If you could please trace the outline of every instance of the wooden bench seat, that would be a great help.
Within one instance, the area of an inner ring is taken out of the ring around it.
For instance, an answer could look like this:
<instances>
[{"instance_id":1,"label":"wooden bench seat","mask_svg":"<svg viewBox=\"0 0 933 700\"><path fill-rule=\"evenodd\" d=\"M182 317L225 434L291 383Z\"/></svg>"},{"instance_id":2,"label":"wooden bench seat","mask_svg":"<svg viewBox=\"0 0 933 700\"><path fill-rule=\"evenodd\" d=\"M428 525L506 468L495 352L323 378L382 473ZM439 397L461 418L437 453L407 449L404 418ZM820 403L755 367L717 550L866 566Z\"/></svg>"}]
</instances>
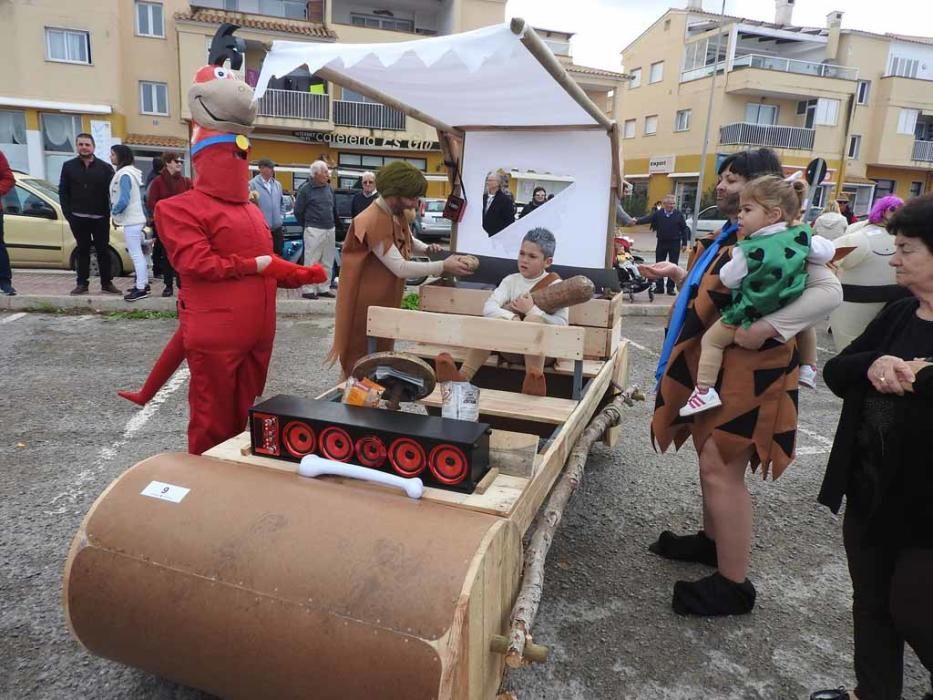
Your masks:
<instances>
[{"instance_id":1,"label":"wooden bench seat","mask_svg":"<svg viewBox=\"0 0 933 700\"><path fill-rule=\"evenodd\" d=\"M395 349L416 355L425 359L432 360L440 353L445 352L449 353L458 364L464 361L468 350L462 347L446 346L415 342L401 344ZM545 373L569 376L573 377L574 369L573 362L558 359L554 364L545 367ZM583 360L583 377L589 379L596 376L604 363L596 360ZM487 360L484 366L489 367L498 367L498 356L495 352Z\"/></svg>"},{"instance_id":2,"label":"wooden bench seat","mask_svg":"<svg viewBox=\"0 0 933 700\"><path fill-rule=\"evenodd\" d=\"M520 417L524 420L555 425L560 425L567 421L578 403L574 400L550 397L533 396L529 395L483 388L480 392L479 407L480 415L513 418ZM430 407L439 408L443 405L439 385L431 395L422 400L423 404Z\"/></svg>"}]
</instances>

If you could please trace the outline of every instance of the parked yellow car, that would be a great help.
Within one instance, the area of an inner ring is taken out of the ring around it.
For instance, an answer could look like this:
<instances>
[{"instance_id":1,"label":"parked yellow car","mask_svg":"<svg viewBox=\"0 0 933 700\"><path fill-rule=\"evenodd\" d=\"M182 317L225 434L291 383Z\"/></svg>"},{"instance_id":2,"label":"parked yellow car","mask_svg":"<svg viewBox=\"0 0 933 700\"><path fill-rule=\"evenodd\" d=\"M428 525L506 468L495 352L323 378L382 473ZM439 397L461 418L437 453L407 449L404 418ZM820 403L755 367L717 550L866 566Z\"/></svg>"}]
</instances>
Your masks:
<instances>
[{"instance_id":1,"label":"parked yellow car","mask_svg":"<svg viewBox=\"0 0 933 700\"><path fill-rule=\"evenodd\" d=\"M20 172L14 172L15 186L2 199L4 218L4 236L12 267L75 269L75 252L76 244L68 223L63 216L59 200L57 187L46 181ZM114 276L120 276L134 268L125 243L122 228L111 226L109 253L111 270ZM91 275L97 276L97 260L92 248L91 261Z\"/></svg>"}]
</instances>

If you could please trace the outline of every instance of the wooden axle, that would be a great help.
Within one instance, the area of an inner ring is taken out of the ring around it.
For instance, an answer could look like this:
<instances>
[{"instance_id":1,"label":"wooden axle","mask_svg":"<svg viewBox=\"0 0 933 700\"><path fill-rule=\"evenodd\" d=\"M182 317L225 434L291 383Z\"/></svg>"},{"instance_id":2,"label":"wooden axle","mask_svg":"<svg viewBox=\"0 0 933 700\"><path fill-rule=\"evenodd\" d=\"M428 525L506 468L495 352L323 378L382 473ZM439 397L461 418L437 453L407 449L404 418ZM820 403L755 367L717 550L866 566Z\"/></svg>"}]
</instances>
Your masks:
<instances>
[{"instance_id":1,"label":"wooden axle","mask_svg":"<svg viewBox=\"0 0 933 700\"><path fill-rule=\"evenodd\" d=\"M546 662L549 655L549 647L544 645L540 645L530 641L526 641L523 652L522 658L529 663L542 663ZM492 638L490 645L490 651L501 654L507 654L509 647L509 638L501 635L497 635Z\"/></svg>"}]
</instances>

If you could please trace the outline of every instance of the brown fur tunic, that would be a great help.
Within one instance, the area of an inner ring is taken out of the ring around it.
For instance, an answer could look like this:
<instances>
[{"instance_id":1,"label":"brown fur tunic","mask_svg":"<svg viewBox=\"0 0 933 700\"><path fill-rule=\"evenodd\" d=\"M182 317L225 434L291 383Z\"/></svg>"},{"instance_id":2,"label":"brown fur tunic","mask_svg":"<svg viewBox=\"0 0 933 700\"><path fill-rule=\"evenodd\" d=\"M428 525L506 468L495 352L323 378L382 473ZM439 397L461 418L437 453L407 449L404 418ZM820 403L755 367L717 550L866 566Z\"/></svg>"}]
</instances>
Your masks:
<instances>
[{"instance_id":1,"label":"brown fur tunic","mask_svg":"<svg viewBox=\"0 0 933 700\"><path fill-rule=\"evenodd\" d=\"M775 480L793 460L797 426L798 376L799 358L794 338L784 344L771 338L756 352L733 345L726 349L722 369L715 387L721 396L722 406L688 417L680 417L678 413L694 389L702 336L731 300L731 292L720 280L718 273L728 260L737 239L735 233L725 240L689 303L685 321L658 389L651 429L652 443L664 453L672 443L677 450L691 435L698 454L709 437L713 438L723 458L730 462L754 447L750 461L753 470L761 464L763 479L770 473ZM718 233L700 240L690 259L690 268Z\"/></svg>"}]
</instances>

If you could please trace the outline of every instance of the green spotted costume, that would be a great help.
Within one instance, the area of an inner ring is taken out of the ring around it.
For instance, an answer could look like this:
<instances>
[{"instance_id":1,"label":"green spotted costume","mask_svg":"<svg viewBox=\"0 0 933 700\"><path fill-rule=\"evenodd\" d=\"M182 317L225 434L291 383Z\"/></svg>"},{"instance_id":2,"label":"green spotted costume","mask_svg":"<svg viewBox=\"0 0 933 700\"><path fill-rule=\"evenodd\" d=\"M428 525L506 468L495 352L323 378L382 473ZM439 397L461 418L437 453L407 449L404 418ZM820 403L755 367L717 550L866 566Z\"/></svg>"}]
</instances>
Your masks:
<instances>
[{"instance_id":1,"label":"green spotted costume","mask_svg":"<svg viewBox=\"0 0 933 700\"><path fill-rule=\"evenodd\" d=\"M737 289L732 290L732 304L722 312L721 319L726 325L747 327L759 319L785 306L799 297L806 288L807 278L806 268L812 236L809 226L799 225L769 235L755 236L739 241L736 245L742 251L749 270Z\"/></svg>"}]
</instances>

